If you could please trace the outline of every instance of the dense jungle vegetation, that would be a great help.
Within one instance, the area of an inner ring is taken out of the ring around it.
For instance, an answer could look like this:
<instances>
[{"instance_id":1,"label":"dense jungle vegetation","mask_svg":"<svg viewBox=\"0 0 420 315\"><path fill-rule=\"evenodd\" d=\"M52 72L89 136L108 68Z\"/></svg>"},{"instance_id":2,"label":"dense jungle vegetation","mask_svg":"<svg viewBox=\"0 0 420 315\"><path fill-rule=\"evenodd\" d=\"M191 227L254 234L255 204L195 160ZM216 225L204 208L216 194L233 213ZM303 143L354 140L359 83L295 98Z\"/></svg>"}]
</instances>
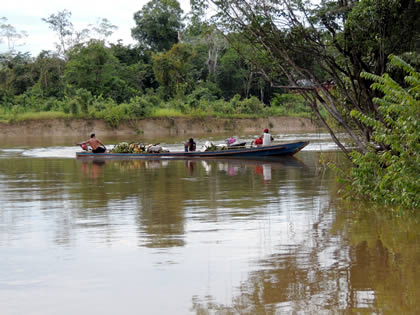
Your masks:
<instances>
[{"instance_id":1,"label":"dense jungle vegetation","mask_svg":"<svg viewBox=\"0 0 420 315\"><path fill-rule=\"evenodd\" d=\"M56 51L43 51L36 57L12 49L0 55L0 121L14 121L19 119L78 117L105 119L111 126L117 126L120 119L127 119L160 116L213 116L236 117L280 115L311 117L311 111L301 95L288 93L284 90L272 88L251 64L229 43L228 39L213 25L197 21L189 15L184 16L178 1L152 0L133 16L137 26L132 29L132 37L138 41L136 46L125 45L120 41L113 43L107 41L117 27L106 19L88 29L76 30L71 21L71 12L64 10L43 19L57 39ZM21 34L3 18L1 28L4 41L13 42Z\"/></svg>"},{"instance_id":2,"label":"dense jungle vegetation","mask_svg":"<svg viewBox=\"0 0 420 315\"><path fill-rule=\"evenodd\" d=\"M420 207L419 159L420 75L420 2L416 0L324 0L315 3L299 0L191 0L191 12L185 15L177 0L152 0L132 15L136 25L131 31L137 45L125 45L120 41L112 44L107 40L116 26L106 19L88 29L75 30L71 21L71 12L64 10L43 19L58 38L56 51L44 51L35 57L11 50L2 54L0 62L0 119L8 121L31 117L80 117L105 119L111 126L118 126L119 120L158 116L212 116L239 117L283 115L315 116L329 132L332 138L354 165L341 175L353 195L410 208ZM10 44L22 35L3 18L0 26L1 38ZM336 133L344 133L347 137L338 137Z\"/></svg>"}]
</instances>

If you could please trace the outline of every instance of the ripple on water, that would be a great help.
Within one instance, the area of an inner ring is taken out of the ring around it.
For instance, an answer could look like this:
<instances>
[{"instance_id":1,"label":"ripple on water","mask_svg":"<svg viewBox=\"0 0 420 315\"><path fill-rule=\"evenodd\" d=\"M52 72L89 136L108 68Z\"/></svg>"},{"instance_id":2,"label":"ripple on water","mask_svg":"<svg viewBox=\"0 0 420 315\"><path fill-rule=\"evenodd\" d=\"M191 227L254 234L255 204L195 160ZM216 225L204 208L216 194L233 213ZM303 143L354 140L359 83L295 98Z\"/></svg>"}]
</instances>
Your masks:
<instances>
[{"instance_id":1,"label":"ripple on water","mask_svg":"<svg viewBox=\"0 0 420 315\"><path fill-rule=\"evenodd\" d=\"M14 148L12 149L0 149L0 159L3 158L9 158L19 156L24 150L25 149L18 148Z\"/></svg>"},{"instance_id":2,"label":"ripple on water","mask_svg":"<svg viewBox=\"0 0 420 315\"><path fill-rule=\"evenodd\" d=\"M76 146L55 146L53 147L27 148L22 148L0 149L0 157L5 157L20 156L38 158L74 158L76 153L81 149ZM275 142L310 141L310 144L303 149L303 151L334 151L339 150L336 144L332 142L329 134L321 133L309 133L307 134L280 134L278 135L274 134ZM178 143L174 144L167 144L163 143L162 145L171 151L183 151L183 145ZM245 137L239 138L240 141L245 141L250 144L258 135ZM209 139L197 139L197 143L199 148ZM224 143L224 139L219 139L217 140L211 140L215 145ZM106 147L113 148L112 143Z\"/></svg>"},{"instance_id":3,"label":"ripple on water","mask_svg":"<svg viewBox=\"0 0 420 315\"><path fill-rule=\"evenodd\" d=\"M22 152L23 157L24 156L38 158L74 158L76 153L77 152L81 150L76 147L48 147L46 148L35 148L26 150Z\"/></svg>"},{"instance_id":4,"label":"ripple on water","mask_svg":"<svg viewBox=\"0 0 420 315\"><path fill-rule=\"evenodd\" d=\"M22 152L26 149L13 148L15 149L1 149L0 152L11 153Z\"/></svg>"}]
</instances>

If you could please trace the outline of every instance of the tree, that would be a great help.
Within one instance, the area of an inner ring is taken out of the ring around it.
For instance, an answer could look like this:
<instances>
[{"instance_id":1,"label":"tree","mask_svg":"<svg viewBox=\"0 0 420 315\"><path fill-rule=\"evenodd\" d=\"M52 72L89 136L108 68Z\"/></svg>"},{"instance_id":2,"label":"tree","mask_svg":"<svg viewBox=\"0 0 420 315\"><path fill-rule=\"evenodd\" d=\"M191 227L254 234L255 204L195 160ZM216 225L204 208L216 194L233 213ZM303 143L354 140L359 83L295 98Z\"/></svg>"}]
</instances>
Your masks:
<instances>
[{"instance_id":1,"label":"tree","mask_svg":"<svg viewBox=\"0 0 420 315\"><path fill-rule=\"evenodd\" d=\"M95 96L101 95L105 97L110 97L120 102L130 97L127 93L127 84L118 75L120 65L118 59L112 55L111 50L105 46L102 41L91 40L86 46L75 46L69 53L69 59L65 67L64 76L66 83L75 89L85 89Z\"/></svg>"},{"instance_id":2,"label":"tree","mask_svg":"<svg viewBox=\"0 0 420 315\"><path fill-rule=\"evenodd\" d=\"M352 110L352 116L356 117L360 122L373 130L372 136L375 143L382 143L386 144L386 149L378 151L374 146L370 144L366 155L355 151L351 153L353 162L357 167L351 169L347 188L359 195L390 204L399 204L406 208L420 208L420 182L417 177L420 172L420 130L418 124L418 120L420 116L420 74L411 66L398 57L390 56L390 60L394 66L401 69L406 73L405 80L405 87L401 86L387 74L381 76L365 73L361 73L364 78L374 81L372 87L382 93L383 97L373 99L383 117L381 122L357 110Z\"/></svg>"},{"instance_id":3,"label":"tree","mask_svg":"<svg viewBox=\"0 0 420 315\"><path fill-rule=\"evenodd\" d=\"M71 16L71 12L67 10L57 12L57 14L52 14L47 18L42 18L42 21L46 22L53 31L57 34L59 42L56 44L57 50L60 55L65 56L67 53L68 48L71 44L72 40L71 40L74 31L72 22L70 20Z\"/></svg>"},{"instance_id":4,"label":"tree","mask_svg":"<svg viewBox=\"0 0 420 315\"><path fill-rule=\"evenodd\" d=\"M9 95L16 95L23 94L33 86L37 80L36 75L33 70L33 64L32 59L28 53L19 53L13 56L4 56L0 66L0 89L4 92Z\"/></svg>"},{"instance_id":5,"label":"tree","mask_svg":"<svg viewBox=\"0 0 420 315\"><path fill-rule=\"evenodd\" d=\"M56 45L58 54L66 58L68 50L77 45L79 45L87 42L89 38L104 41L117 29L117 26L113 25L108 19L99 17L95 25L89 24L89 28L84 28L80 30L75 29L71 20L72 13L68 10L64 10L51 15L47 18L43 18L42 20L47 23L52 30L55 31L58 37L59 41Z\"/></svg>"},{"instance_id":6,"label":"tree","mask_svg":"<svg viewBox=\"0 0 420 315\"><path fill-rule=\"evenodd\" d=\"M62 78L64 71L65 62L55 54L54 54L49 51L42 51L38 56L34 62L33 67L37 74L38 79L37 83L43 94L43 96L50 97L62 97L64 90L64 86Z\"/></svg>"},{"instance_id":7,"label":"tree","mask_svg":"<svg viewBox=\"0 0 420 315\"><path fill-rule=\"evenodd\" d=\"M156 78L162 87L164 87L167 97L183 96L185 92L191 89L193 73L194 73L192 64L188 61L195 55L190 46L180 44L176 44L167 52L162 52L153 56L153 69Z\"/></svg>"},{"instance_id":8,"label":"tree","mask_svg":"<svg viewBox=\"0 0 420 315\"><path fill-rule=\"evenodd\" d=\"M418 17L420 13L420 4L413 0L395 1L390 0L380 1L367 0L357 1L324 1L318 6L301 0L269 0L257 1L235 0L214 0L209 2L213 3L218 9L214 19L225 33L232 32L240 33L256 52L263 51L270 62L265 61L263 66L252 58L249 61L254 63L260 72L273 87L297 90L302 93L315 114L329 131L333 139L350 159L349 150L337 137L335 127L325 120L320 113L320 106L325 109L342 131L346 132L356 147L362 152L367 152L367 146L372 137L372 128L362 124L349 114L354 108L381 121L382 115L372 101L374 94L368 83L360 74L363 71L381 75L386 67L388 55L404 53L408 50L414 50L419 45L420 23ZM326 89L322 82L326 79L333 79L337 88L333 91ZM300 86L298 82L310 82L305 86ZM377 143L382 149L386 146L382 143ZM378 23L373 27L372 19ZM264 66L270 63L270 69ZM371 45L367 41L376 42Z\"/></svg>"},{"instance_id":9,"label":"tree","mask_svg":"<svg viewBox=\"0 0 420 315\"><path fill-rule=\"evenodd\" d=\"M176 0L151 0L139 11L134 14L134 18L136 25L131 31L133 38L137 40L141 44L150 47L154 52L171 49L172 45L178 42L178 33L183 29L182 16L183 12L178 1Z\"/></svg>"},{"instance_id":10,"label":"tree","mask_svg":"<svg viewBox=\"0 0 420 315\"><path fill-rule=\"evenodd\" d=\"M229 99L238 94L245 97L246 91L246 83L248 76L249 78L250 73L246 66L244 58L241 57L234 48L230 48L220 57L220 66L217 72L216 82L217 82L219 87L221 87L225 99Z\"/></svg>"},{"instance_id":11,"label":"tree","mask_svg":"<svg viewBox=\"0 0 420 315\"><path fill-rule=\"evenodd\" d=\"M104 41L114 33L114 31L118 29L118 27L117 26L112 24L108 19L104 18L98 18L96 25L89 24L89 25L94 33L95 34L94 38L100 40Z\"/></svg>"},{"instance_id":12,"label":"tree","mask_svg":"<svg viewBox=\"0 0 420 315\"><path fill-rule=\"evenodd\" d=\"M206 62L207 66L207 70L210 76L210 78L214 79L216 74L219 59L221 54L227 47L227 43L225 39L221 33L217 29L214 25L204 28L201 36L202 40L207 47L208 52L208 56Z\"/></svg>"},{"instance_id":13,"label":"tree","mask_svg":"<svg viewBox=\"0 0 420 315\"><path fill-rule=\"evenodd\" d=\"M1 18L0 19L0 43L2 43L5 39L6 41L9 52L13 52L16 44L18 42L26 37L27 37L27 33L24 31L20 31L10 24L6 24L7 22L7 18L3 17Z\"/></svg>"},{"instance_id":14,"label":"tree","mask_svg":"<svg viewBox=\"0 0 420 315\"><path fill-rule=\"evenodd\" d=\"M117 44L110 44L110 48L113 55L118 58L121 65L119 72L119 75L130 87L139 91L144 91L150 88L157 88L158 84L154 76L152 65L152 53L148 50L144 49L144 47L137 46L133 47L123 45L121 41L118 41Z\"/></svg>"}]
</instances>

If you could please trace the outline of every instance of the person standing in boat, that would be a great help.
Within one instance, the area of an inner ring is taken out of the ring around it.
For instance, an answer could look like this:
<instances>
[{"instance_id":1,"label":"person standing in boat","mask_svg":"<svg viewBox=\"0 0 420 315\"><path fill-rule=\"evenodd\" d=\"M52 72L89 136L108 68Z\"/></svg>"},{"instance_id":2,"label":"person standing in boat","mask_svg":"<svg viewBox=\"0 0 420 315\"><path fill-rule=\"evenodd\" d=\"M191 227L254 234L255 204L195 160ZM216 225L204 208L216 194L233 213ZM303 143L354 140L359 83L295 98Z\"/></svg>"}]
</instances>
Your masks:
<instances>
[{"instance_id":1,"label":"person standing in boat","mask_svg":"<svg viewBox=\"0 0 420 315\"><path fill-rule=\"evenodd\" d=\"M190 138L185 144L184 146L185 150L185 152L191 152L196 151L196 144L193 139L194 138Z\"/></svg>"},{"instance_id":2,"label":"person standing in boat","mask_svg":"<svg viewBox=\"0 0 420 315\"><path fill-rule=\"evenodd\" d=\"M271 143L274 139L269 132L270 131L266 128L264 129L263 140L263 146L267 146L272 144Z\"/></svg>"},{"instance_id":3,"label":"person standing in boat","mask_svg":"<svg viewBox=\"0 0 420 315\"><path fill-rule=\"evenodd\" d=\"M78 144L83 147L83 145L88 145L92 148L92 152L95 153L102 153L106 152L106 148L104 144L98 139L96 137L94 133L92 133L89 140Z\"/></svg>"}]
</instances>

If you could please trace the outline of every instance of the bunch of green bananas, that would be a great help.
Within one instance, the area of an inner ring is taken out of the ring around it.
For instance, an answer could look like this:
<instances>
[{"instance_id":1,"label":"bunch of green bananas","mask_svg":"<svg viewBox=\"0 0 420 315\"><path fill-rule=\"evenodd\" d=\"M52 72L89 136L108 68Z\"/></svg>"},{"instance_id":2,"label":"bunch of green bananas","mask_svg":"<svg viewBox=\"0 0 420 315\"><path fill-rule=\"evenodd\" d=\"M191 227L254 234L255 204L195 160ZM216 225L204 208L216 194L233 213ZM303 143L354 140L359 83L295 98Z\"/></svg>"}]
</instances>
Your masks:
<instances>
[{"instance_id":1,"label":"bunch of green bananas","mask_svg":"<svg viewBox=\"0 0 420 315\"><path fill-rule=\"evenodd\" d=\"M114 146L114 148L110 151L113 153L141 153L144 151L144 147L142 144L130 143L130 144L126 142L122 142Z\"/></svg>"},{"instance_id":2,"label":"bunch of green bananas","mask_svg":"<svg viewBox=\"0 0 420 315\"><path fill-rule=\"evenodd\" d=\"M114 148L112 150L113 153L133 153L133 150L127 142L122 142L114 146Z\"/></svg>"}]
</instances>

